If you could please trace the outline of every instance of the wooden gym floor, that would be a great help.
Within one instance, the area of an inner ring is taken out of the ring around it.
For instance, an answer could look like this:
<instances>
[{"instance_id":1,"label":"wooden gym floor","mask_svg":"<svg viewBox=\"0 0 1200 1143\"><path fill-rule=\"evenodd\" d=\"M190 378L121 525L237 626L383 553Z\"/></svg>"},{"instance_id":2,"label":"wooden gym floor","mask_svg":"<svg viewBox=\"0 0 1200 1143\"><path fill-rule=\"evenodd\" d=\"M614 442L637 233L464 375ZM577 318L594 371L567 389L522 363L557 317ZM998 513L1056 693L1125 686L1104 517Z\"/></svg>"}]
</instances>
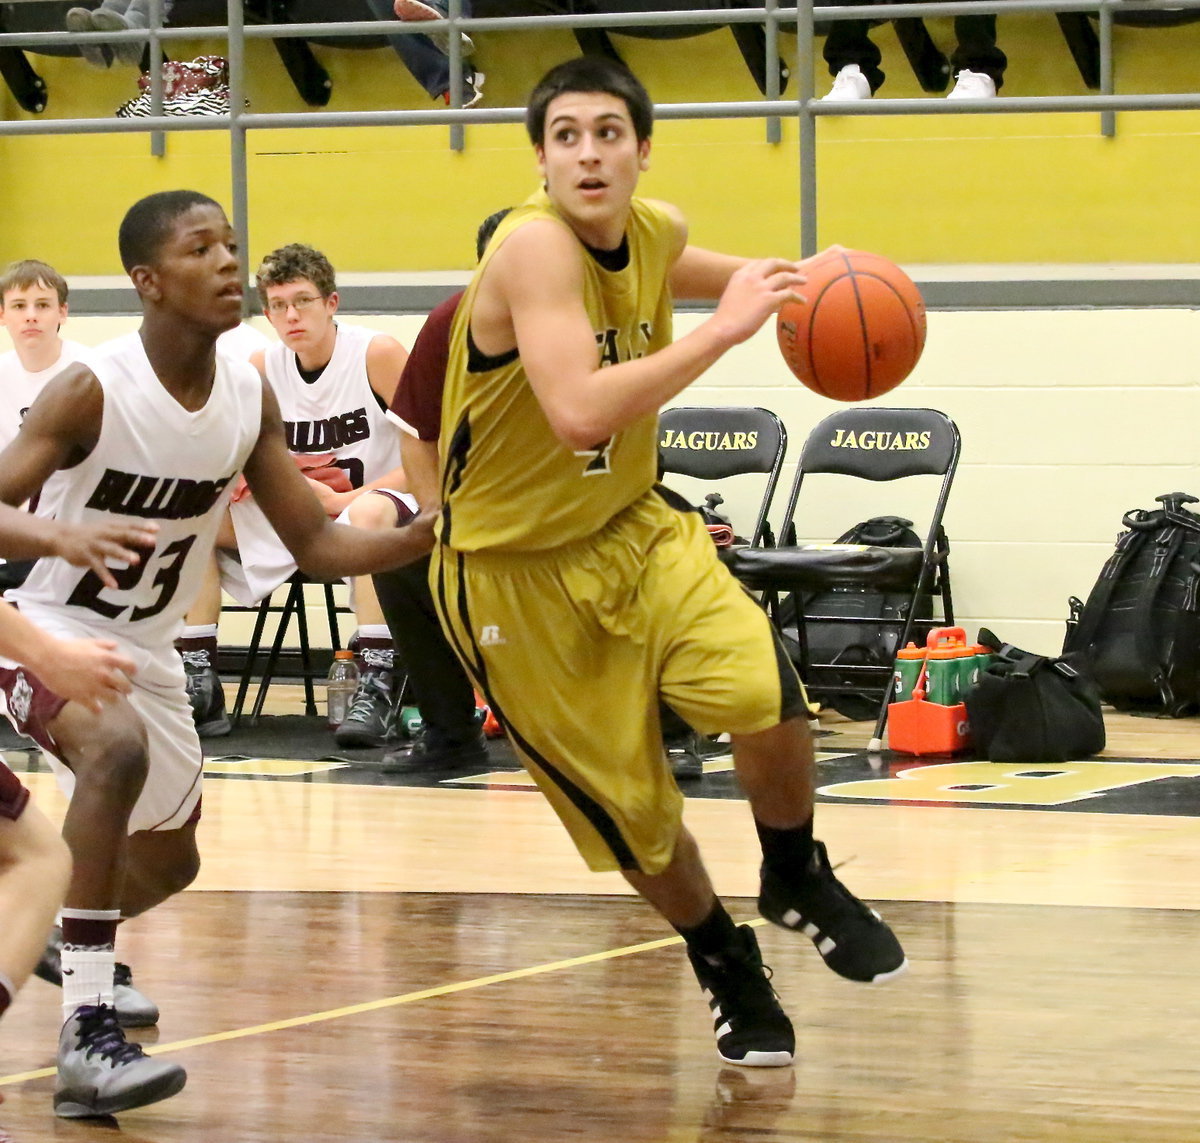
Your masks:
<instances>
[{"instance_id":1,"label":"wooden gym floor","mask_svg":"<svg viewBox=\"0 0 1200 1143\"><path fill-rule=\"evenodd\" d=\"M0 1026L0 1138L19 1143L121 1139L136 1143L249 1143L317 1139L337 1143L569 1140L573 1143L977 1141L1200 1141L1200 987L1194 981L1200 937L1200 723L1110 716L1107 754L1085 766L948 770L896 760L873 772L860 754L870 727L831 720L823 737L818 828L849 885L885 910L912 961L909 974L884 986L857 986L826 971L808 941L765 925L757 930L777 987L798 1031L794 1068L753 1070L723 1066L715 1054L707 1011L678 943L617 877L588 874L540 797L512 774L423 787L357 782L349 769L318 762L333 744L314 730L310 763L243 756L210 762L200 839L206 863L196 887L122 930L119 954L164 1012L158 1028L136 1038L188 1068L188 1087L174 1099L106 1121L57 1122L50 1109L58 992L34 979ZM735 918L755 918L756 848L748 813L714 760L686 813ZM48 774L27 775L40 806L62 813Z\"/></svg>"}]
</instances>

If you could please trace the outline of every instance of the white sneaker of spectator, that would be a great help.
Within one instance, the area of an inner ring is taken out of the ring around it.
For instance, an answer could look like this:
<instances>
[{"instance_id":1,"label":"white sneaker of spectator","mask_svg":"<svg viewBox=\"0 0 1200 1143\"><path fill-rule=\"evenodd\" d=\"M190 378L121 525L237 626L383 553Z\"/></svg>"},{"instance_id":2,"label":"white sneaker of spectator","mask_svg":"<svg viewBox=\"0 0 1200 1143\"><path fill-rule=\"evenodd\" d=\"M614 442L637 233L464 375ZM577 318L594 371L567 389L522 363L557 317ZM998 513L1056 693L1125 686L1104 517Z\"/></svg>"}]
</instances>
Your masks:
<instances>
[{"instance_id":1,"label":"white sneaker of spectator","mask_svg":"<svg viewBox=\"0 0 1200 1143\"><path fill-rule=\"evenodd\" d=\"M823 100L840 100L853 101L869 99L872 94L869 83L857 64L848 64L841 68L835 77L832 88Z\"/></svg>"},{"instance_id":2,"label":"white sneaker of spectator","mask_svg":"<svg viewBox=\"0 0 1200 1143\"><path fill-rule=\"evenodd\" d=\"M963 69L957 73L955 86L947 95L947 99L981 99L994 98L996 94L996 88L994 80L987 74Z\"/></svg>"}]
</instances>

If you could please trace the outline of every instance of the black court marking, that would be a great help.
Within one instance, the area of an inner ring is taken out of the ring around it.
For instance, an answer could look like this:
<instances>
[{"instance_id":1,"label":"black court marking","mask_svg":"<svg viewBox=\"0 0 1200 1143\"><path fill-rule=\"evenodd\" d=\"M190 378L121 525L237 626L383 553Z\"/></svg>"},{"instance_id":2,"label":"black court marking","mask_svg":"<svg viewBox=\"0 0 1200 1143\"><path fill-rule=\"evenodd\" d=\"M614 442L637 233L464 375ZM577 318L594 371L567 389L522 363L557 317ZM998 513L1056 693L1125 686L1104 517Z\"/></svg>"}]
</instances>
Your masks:
<instances>
[{"instance_id":1,"label":"black court marking","mask_svg":"<svg viewBox=\"0 0 1200 1143\"><path fill-rule=\"evenodd\" d=\"M836 733L818 739L817 800L822 804L1035 810L1049 812L1134 814L1170 817L1200 817L1200 759L1104 758L1071 763L1012 766L945 757L920 760L887 752L873 758L861 749L839 749ZM321 719L298 716L266 716L255 728L245 727L226 738L205 740L206 780L295 782L455 790L510 789L540 796L506 740L490 741L488 766L428 775L385 773L379 766L384 750L339 751ZM706 758L704 777L680 783L687 798L743 801L728 754L717 750ZM0 736L0 756L17 774L49 771L48 763L10 730Z\"/></svg>"}]
</instances>

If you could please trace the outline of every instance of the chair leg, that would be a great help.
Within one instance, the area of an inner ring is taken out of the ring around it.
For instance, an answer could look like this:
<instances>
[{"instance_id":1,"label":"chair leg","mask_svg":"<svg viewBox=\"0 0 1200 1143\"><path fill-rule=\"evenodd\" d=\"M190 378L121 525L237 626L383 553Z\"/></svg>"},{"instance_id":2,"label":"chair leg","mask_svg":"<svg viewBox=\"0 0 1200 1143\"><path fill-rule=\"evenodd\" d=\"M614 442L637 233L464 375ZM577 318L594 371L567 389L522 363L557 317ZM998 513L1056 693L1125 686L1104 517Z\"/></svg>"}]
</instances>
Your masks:
<instances>
[{"instance_id":1,"label":"chair leg","mask_svg":"<svg viewBox=\"0 0 1200 1143\"><path fill-rule=\"evenodd\" d=\"M313 671L303 584L296 584L299 591L297 612L298 637L305 698L305 714L314 717L317 713L313 680Z\"/></svg>"},{"instance_id":2,"label":"chair leg","mask_svg":"<svg viewBox=\"0 0 1200 1143\"><path fill-rule=\"evenodd\" d=\"M27 112L40 113L45 110L48 98L46 82L33 69L24 53L15 48L1 48L0 53L0 75L4 80L20 107Z\"/></svg>"},{"instance_id":3,"label":"chair leg","mask_svg":"<svg viewBox=\"0 0 1200 1143\"><path fill-rule=\"evenodd\" d=\"M337 607L335 603L333 591L334 583L326 582L324 586L324 598L331 648L335 652L341 649L340 633L337 618Z\"/></svg>"},{"instance_id":4,"label":"chair leg","mask_svg":"<svg viewBox=\"0 0 1200 1143\"><path fill-rule=\"evenodd\" d=\"M255 623L247 652L247 656L239 682L237 694L232 713L232 721L236 727L240 722L260 648L260 644L270 608L270 595L261 602L257 611Z\"/></svg>"},{"instance_id":5,"label":"chair leg","mask_svg":"<svg viewBox=\"0 0 1200 1143\"><path fill-rule=\"evenodd\" d=\"M292 582L286 600L281 610L277 630L265 665L251 713L251 723L255 724L261 714L267 690L273 678L293 609L303 604L302 585L297 582Z\"/></svg>"}]
</instances>

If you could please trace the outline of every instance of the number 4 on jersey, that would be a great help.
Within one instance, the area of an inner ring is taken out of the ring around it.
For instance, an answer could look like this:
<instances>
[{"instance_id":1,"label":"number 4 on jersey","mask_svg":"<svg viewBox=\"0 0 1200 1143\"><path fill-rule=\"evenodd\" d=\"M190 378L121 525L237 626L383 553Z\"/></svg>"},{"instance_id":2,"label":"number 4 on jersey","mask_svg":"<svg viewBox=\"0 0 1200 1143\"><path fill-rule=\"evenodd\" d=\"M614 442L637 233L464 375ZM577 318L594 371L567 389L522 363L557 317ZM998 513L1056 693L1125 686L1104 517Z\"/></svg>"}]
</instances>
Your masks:
<instances>
[{"instance_id":1,"label":"number 4 on jersey","mask_svg":"<svg viewBox=\"0 0 1200 1143\"><path fill-rule=\"evenodd\" d=\"M576 450L575 455L584 458L589 458L582 475L587 476L601 474L607 474L611 472L610 461L614 440L610 437L589 449L581 450Z\"/></svg>"}]
</instances>

